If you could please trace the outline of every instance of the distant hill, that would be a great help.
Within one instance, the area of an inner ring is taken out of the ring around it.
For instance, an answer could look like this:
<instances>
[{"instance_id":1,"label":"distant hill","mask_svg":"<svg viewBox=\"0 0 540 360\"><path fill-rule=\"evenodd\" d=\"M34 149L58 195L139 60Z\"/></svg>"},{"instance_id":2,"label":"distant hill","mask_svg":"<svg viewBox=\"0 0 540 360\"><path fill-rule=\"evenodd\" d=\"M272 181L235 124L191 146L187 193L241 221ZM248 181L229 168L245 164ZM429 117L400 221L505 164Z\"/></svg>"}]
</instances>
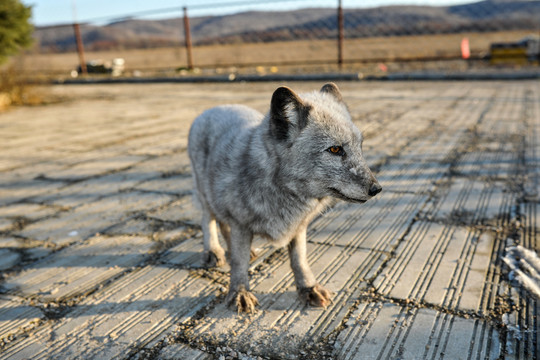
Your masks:
<instances>
[{"instance_id":1,"label":"distant hill","mask_svg":"<svg viewBox=\"0 0 540 360\"><path fill-rule=\"evenodd\" d=\"M344 20L345 36L349 38L377 36L395 36L421 34L465 32L465 31L530 30L538 29L538 21L540 17L540 1L487 0L469 4L443 7L423 6L389 6L366 9L344 9ZM322 8L314 8L283 12L246 12L230 15L198 17L190 18L192 38L195 44L212 44L216 43L281 41L316 38L334 38L337 34L337 22L336 9ZM104 26L86 25L81 26L85 47L89 50L102 50L124 48L143 48L176 45L184 42L183 23L181 18L162 20L128 20L112 23ZM42 51L70 51L75 49L73 30L70 26L36 28L35 35L36 41Z\"/></svg>"}]
</instances>

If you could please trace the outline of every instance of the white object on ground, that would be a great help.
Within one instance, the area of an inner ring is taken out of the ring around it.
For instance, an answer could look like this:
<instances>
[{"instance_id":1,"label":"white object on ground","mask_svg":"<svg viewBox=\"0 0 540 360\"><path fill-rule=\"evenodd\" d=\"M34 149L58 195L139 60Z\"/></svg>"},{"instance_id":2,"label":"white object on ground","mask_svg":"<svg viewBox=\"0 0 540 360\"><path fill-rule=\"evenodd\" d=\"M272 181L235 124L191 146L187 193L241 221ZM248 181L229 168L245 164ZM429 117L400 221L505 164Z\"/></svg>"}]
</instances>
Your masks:
<instances>
[{"instance_id":1,"label":"white object on ground","mask_svg":"<svg viewBox=\"0 0 540 360\"><path fill-rule=\"evenodd\" d=\"M510 269L509 277L510 281L516 280L517 281L535 296L540 299L540 258L536 252L518 245L517 246L507 247L506 250L506 255L503 259Z\"/></svg>"}]
</instances>

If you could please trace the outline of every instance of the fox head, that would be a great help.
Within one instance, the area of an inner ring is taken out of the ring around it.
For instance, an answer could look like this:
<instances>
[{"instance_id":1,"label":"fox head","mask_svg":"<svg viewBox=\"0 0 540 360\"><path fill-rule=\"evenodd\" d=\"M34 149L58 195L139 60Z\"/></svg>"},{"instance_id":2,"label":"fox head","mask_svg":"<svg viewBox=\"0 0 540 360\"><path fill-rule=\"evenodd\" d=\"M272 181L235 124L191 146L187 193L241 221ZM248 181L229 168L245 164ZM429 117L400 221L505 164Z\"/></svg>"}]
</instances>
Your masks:
<instances>
[{"instance_id":1,"label":"fox head","mask_svg":"<svg viewBox=\"0 0 540 360\"><path fill-rule=\"evenodd\" d=\"M353 123L347 107L337 86L331 82L322 87L320 91L306 94L300 96L288 87L280 87L273 93L269 117L269 132L274 144L279 162L279 178L282 184L298 194L313 198L333 197L352 202L365 202L380 192L382 188L364 160L362 149L363 138L361 132Z\"/></svg>"}]
</instances>

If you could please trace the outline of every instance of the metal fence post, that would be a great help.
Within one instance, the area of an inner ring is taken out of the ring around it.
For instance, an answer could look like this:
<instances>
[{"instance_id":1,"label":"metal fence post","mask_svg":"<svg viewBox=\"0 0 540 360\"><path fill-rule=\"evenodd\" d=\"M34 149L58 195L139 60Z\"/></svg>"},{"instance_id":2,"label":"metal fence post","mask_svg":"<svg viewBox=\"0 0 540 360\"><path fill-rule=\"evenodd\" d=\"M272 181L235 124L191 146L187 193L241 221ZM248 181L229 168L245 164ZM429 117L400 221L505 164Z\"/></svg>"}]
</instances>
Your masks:
<instances>
[{"instance_id":1,"label":"metal fence post","mask_svg":"<svg viewBox=\"0 0 540 360\"><path fill-rule=\"evenodd\" d=\"M193 70L192 46L190 28L189 19L187 11L187 7L183 7L184 17L184 26L185 44L187 55L187 66L189 70Z\"/></svg>"},{"instance_id":2,"label":"metal fence post","mask_svg":"<svg viewBox=\"0 0 540 360\"><path fill-rule=\"evenodd\" d=\"M79 58L81 70L82 75L87 75L87 69L84 54L84 48L79 24L74 22L73 26L75 35L77 50Z\"/></svg>"},{"instance_id":3,"label":"metal fence post","mask_svg":"<svg viewBox=\"0 0 540 360\"><path fill-rule=\"evenodd\" d=\"M344 30L344 22L343 15L342 0L338 0L338 12L337 16L338 24L338 66L341 71L343 64L343 52Z\"/></svg>"}]
</instances>

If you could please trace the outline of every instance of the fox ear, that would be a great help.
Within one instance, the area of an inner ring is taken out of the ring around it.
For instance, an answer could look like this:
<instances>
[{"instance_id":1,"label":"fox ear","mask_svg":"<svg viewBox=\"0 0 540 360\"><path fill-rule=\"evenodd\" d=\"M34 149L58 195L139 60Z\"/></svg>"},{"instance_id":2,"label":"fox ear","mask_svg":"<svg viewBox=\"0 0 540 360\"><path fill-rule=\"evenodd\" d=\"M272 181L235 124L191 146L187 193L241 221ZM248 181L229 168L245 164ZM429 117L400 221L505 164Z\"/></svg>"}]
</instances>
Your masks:
<instances>
[{"instance_id":1,"label":"fox ear","mask_svg":"<svg viewBox=\"0 0 540 360\"><path fill-rule=\"evenodd\" d=\"M327 93L333 96L337 101L341 102L343 101L341 93L339 89L336 84L332 83L327 83L322 87L320 91L323 93Z\"/></svg>"},{"instance_id":2,"label":"fox ear","mask_svg":"<svg viewBox=\"0 0 540 360\"><path fill-rule=\"evenodd\" d=\"M310 107L303 102L294 91L287 87L279 87L273 94L271 102L270 115L270 128L271 134L279 140L286 140L295 136L293 132L297 133L307 125L308 112Z\"/></svg>"}]
</instances>

